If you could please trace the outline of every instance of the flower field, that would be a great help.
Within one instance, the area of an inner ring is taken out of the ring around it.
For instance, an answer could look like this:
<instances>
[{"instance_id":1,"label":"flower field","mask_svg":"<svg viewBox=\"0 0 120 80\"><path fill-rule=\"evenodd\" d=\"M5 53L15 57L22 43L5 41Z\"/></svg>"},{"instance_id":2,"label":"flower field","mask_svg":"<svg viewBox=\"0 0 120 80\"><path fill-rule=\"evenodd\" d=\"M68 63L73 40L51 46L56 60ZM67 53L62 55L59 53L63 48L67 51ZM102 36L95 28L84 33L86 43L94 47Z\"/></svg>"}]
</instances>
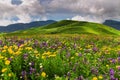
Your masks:
<instances>
[{"instance_id":1,"label":"flower field","mask_svg":"<svg viewBox=\"0 0 120 80\"><path fill-rule=\"evenodd\" d=\"M107 36L105 37L99 36L95 36L77 35L42 35L35 37L36 36L22 37L1 37L0 40L0 80L119 80L120 78L120 38L116 37Z\"/></svg>"}]
</instances>

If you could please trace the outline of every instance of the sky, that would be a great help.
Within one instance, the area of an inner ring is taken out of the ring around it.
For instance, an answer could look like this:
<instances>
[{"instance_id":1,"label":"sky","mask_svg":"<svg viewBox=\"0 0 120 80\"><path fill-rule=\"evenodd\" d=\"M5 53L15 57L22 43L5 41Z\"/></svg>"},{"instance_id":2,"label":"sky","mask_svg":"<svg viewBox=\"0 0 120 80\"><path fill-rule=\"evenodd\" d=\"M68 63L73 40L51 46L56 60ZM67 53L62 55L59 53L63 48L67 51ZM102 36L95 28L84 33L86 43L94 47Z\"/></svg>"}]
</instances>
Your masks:
<instances>
[{"instance_id":1,"label":"sky","mask_svg":"<svg viewBox=\"0 0 120 80\"><path fill-rule=\"evenodd\" d=\"M58 20L56 21L62 20L66 20L64 19L71 20L85 21L96 22L100 23L104 21L104 20L111 19L120 20L120 0L0 0L0 26L5 26L10 24L19 23L28 23L33 21L37 21L54 20Z\"/></svg>"}]
</instances>

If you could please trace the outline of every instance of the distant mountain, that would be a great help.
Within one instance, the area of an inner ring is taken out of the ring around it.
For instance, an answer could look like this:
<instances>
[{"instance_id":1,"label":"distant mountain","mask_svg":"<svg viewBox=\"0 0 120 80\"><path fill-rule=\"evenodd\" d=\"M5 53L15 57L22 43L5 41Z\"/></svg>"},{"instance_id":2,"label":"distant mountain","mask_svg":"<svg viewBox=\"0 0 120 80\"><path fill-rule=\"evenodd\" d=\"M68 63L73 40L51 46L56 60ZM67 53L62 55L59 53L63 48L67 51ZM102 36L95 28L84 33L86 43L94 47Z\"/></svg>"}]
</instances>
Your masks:
<instances>
[{"instance_id":1,"label":"distant mountain","mask_svg":"<svg viewBox=\"0 0 120 80\"><path fill-rule=\"evenodd\" d=\"M120 30L120 21L111 20L107 20L102 24L109 26L110 26L116 29Z\"/></svg>"},{"instance_id":2,"label":"distant mountain","mask_svg":"<svg viewBox=\"0 0 120 80\"><path fill-rule=\"evenodd\" d=\"M13 24L6 26L0 26L0 32L11 32L15 31L28 29L33 27L37 27L40 26L38 27L50 24L55 22L57 21L52 20L48 20L46 21L37 21L29 23L21 23Z\"/></svg>"},{"instance_id":3,"label":"distant mountain","mask_svg":"<svg viewBox=\"0 0 120 80\"><path fill-rule=\"evenodd\" d=\"M120 31L108 26L102 24L89 22L81 21L64 20L63 20L62 21L56 22L45 26L34 28L29 29L25 30L18 31L8 34L9 35L32 35L47 34L88 34L103 35L120 35Z\"/></svg>"}]
</instances>

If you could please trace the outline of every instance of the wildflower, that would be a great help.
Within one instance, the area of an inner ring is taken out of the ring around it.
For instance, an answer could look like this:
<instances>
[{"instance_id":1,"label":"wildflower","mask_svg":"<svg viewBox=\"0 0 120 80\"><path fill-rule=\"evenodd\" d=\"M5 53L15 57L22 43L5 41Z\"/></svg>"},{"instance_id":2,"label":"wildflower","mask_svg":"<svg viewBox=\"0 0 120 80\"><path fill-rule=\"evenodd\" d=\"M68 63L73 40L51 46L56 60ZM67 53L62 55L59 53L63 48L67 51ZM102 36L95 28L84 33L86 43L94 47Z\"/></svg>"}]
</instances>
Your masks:
<instances>
[{"instance_id":1,"label":"wildflower","mask_svg":"<svg viewBox=\"0 0 120 80\"><path fill-rule=\"evenodd\" d=\"M109 67L109 65L106 65L106 67Z\"/></svg>"},{"instance_id":2,"label":"wildflower","mask_svg":"<svg viewBox=\"0 0 120 80\"><path fill-rule=\"evenodd\" d=\"M0 59L3 59L4 58L0 53Z\"/></svg>"},{"instance_id":3,"label":"wildflower","mask_svg":"<svg viewBox=\"0 0 120 80\"><path fill-rule=\"evenodd\" d=\"M34 53L38 53L37 49L36 51L35 49Z\"/></svg>"},{"instance_id":4,"label":"wildflower","mask_svg":"<svg viewBox=\"0 0 120 80\"><path fill-rule=\"evenodd\" d=\"M76 53L74 54L77 56L80 54Z\"/></svg>"},{"instance_id":5,"label":"wildflower","mask_svg":"<svg viewBox=\"0 0 120 80\"><path fill-rule=\"evenodd\" d=\"M97 77L93 77L93 79L91 80L98 80L98 78Z\"/></svg>"},{"instance_id":6,"label":"wildflower","mask_svg":"<svg viewBox=\"0 0 120 80\"><path fill-rule=\"evenodd\" d=\"M27 50L32 50L32 47L26 47Z\"/></svg>"},{"instance_id":7,"label":"wildflower","mask_svg":"<svg viewBox=\"0 0 120 80\"><path fill-rule=\"evenodd\" d=\"M12 75L12 73L9 73L8 76L11 77Z\"/></svg>"},{"instance_id":8,"label":"wildflower","mask_svg":"<svg viewBox=\"0 0 120 80\"><path fill-rule=\"evenodd\" d=\"M66 54L66 58L68 59L71 55L69 52Z\"/></svg>"},{"instance_id":9,"label":"wildflower","mask_svg":"<svg viewBox=\"0 0 120 80\"><path fill-rule=\"evenodd\" d=\"M118 62L120 62L120 57L118 57Z\"/></svg>"},{"instance_id":10,"label":"wildflower","mask_svg":"<svg viewBox=\"0 0 120 80\"><path fill-rule=\"evenodd\" d=\"M114 75L114 70L112 69L110 69L110 75Z\"/></svg>"},{"instance_id":11,"label":"wildflower","mask_svg":"<svg viewBox=\"0 0 120 80\"><path fill-rule=\"evenodd\" d=\"M76 80L84 80L84 77L83 76L79 76Z\"/></svg>"},{"instance_id":12,"label":"wildflower","mask_svg":"<svg viewBox=\"0 0 120 80\"><path fill-rule=\"evenodd\" d=\"M117 69L120 70L120 66L116 66Z\"/></svg>"},{"instance_id":13,"label":"wildflower","mask_svg":"<svg viewBox=\"0 0 120 80\"><path fill-rule=\"evenodd\" d=\"M27 73L26 71L22 71L21 73L22 77L25 77Z\"/></svg>"},{"instance_id":14,"label":"wildflower","mask_svg":"<svg viewBox=\"0 0 120 80\"><path fill-rule=\"evenodd\" d=\"M100 74L99 79L103 79L103 76L101 75Z\"/></svg>"},{"instance_id":15,"label":"wildflower","mask_svg":"<svg viewBox=\"0 0 120 80\"><path fill-rule=\"evenodd\" d=\"M10 58L8 58L9 61L13 61L12 60L11 56Z\"/></svg>"},{"instance_id":16,"label":"wildflower","mask_svg":"<svg viewBox=\"0 0 120 80\"><path fill-rule=\"evenodd\" d=\"M3 49L7 49L8 47L9 46L4 46Z\"/></svg>"},{"instance_id":17,"label":"wildflower","mask_svg":"<svg viewBox=\"0 0 120 80\"><path fill-rule=\"evenodd\" d=\"M7 68L4 68L0 71L3 73L7 71Z\"/></svg>"},{"instance_id":18,"label":"wildflower","mask_svg":"<svg viewBox=\"0 0 120 80\"><path fill-rule=\"evenodd\" d=\"M74 57L71 57L71 59L74 59Z\"/></svg>"},{"instance_id":19,"label":"wildflower","mask_svg":"<svg viewBox=\"0 0 120 80\"><path fill-rule=\"evenodd\" d=\"M96 51L97 53L98 49L97 47L93 47L92 49L95 53Z\"/></svg>"},{"instance_id":20,"label":"wildflower","mask_svg":"<svg viewBox=\"0 0 120 80\"><path fill-rule=\"evenodd\" d=\"M8 61L7 59L5 62L6 65L9 65L10 63L9 59Z\"/></svg>"},{"instance_id":21,"label":"wildflower","mask_svg":"<svg viewBox=\"0 0 120 80\"><path fill-rule=\"evenodd\" d=\"M13 54L14 53L12 49L10 48L8 48L8 52L11 54Z\"/></svg>"},{"instance_id":22,"label":"wildflower","mask_svg":"<svg viewBox=\"0 0 120 80\"><path fill-rule=\"evenodd\" d=\"M43 56L42 55L42 59L45 59L47 57Z\"/></svg>"},{"instance_id":23,"label":"wildflower","mask_svg":"<svg viewBox=\"0 0 120 80\"><path fill-rule=\"evenodd\" d=\"M3 53L7 52L5 51L7 50L2 50Z\"/></svg>"},{"instance_id":24,"label":"wildflower","mask_svg":"<svg viewBox=\"0 0 120 80\"><path fill-rule=\"evenodd\" d=\"M49 55L49 57L55 57L56 55L57 54L53 54Z\"/></svg>"},{"instance_id":25,"label":"wildflower","mask_svg":"<svg viewBox=\"0 0 120 80\"><path fill-rule=\"evenodd\" d=\"M28 54L26 52L23 56L24 59L27 59L28 58Z\"/></svg>"},{"instance_id":26,"label":"wildflower","mask_svg":"<svg viewBox=\"0 0 120 80\"><path fill-rule=\"evenodd\" d=\"M69 73L68 71L67 76L70 77L71 75L70 71Z\"/></svg>"},{"instance_id":27,"label":"wildflower","mask_svg":"<svg viewBox=\"0 0 120 80\"><path fill-rule=\"evenodd\" d=\"M115 80L114 74L114 70L112 69L110 69L110 80Z\"/></svg>"},{"instance_id":28,"label":"wildflower","mask_svg":"<svg viewBox=\"0 0 120 80\"><path fill-rule=\"evenodd\" d=\"M1 41L3 40L0 40L0 44L1 46L3 42Z\"/></svg>"},{"instance_id":29,"label":"wildflower","mask_svg":"<svg viewBox=\"0 0 120 80\"><path fill-rule=\"evenodd\" d=\"M34 73L34 72L37 70L31 67L30 68L30 74Z\"/></svg>"},{"instance_id":30,"label":"wildflower","mask_svg":"<svg viewBox=\"0 0 120 80\"><path fill-rule=\"evenodd\" d=\"M34 62L30 62L29 64L30 66L34 66L35 63Z\"/></svg>"},{"instance_id":31,"label":"wildflower","mask_svg":"<svg viewBox=\"0 0 120 80\"><path fill-rule=\"evenodd\" d=\"M55 80L60 80L61 78L59 76L55 75Z\"/></svg>"},{"instance_id":32,"label":"wildflower","mask_svg":"<svg viewBox=\"0 0 120 80\"><path fill-rule=\"evenodd\" d=\"M46 73L44 72L42 72L41 75L42 77L46 77Z\"/></svg>"}]
</instances>

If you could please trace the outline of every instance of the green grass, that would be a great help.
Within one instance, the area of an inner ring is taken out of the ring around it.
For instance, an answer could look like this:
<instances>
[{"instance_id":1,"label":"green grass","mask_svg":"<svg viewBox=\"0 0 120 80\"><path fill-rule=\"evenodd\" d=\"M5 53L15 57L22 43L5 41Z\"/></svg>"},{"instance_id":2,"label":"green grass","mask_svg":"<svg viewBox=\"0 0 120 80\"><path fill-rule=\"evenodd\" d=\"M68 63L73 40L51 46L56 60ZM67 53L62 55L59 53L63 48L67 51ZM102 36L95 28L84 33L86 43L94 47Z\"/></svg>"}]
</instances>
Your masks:
<instances>
[{"instance_id":1,"label":"green grass","mask_svg":"<svg viewBox=\"0 0 120 80\"><path fill-rule=\"evenodd\" d=\"M68 35L64 34L44 35L40 35L35 37L31 36L22 36L12 37L8 36L6 37L2 37L0 40L0 50L1 48L0 57L0 80L112 80L113 76L115 80L120 80L120 74L119 76L120 68L120 37L110 36L104 36L90 35L92 36L86 35L80 35L70 34Z\"/></svg>"},{"instance_id":2,"label":"green grass","mask_svg":"<svg viewBox=\"0 0 120 80\"><path fill-rule=\"evenodd\" d=\"M64 20L54 23L44 26L36 28L33 28L25 30L18 31L11 33L6 34L9 35L27 35L42 34L88 34L103 35L120 35L120 31L108 26L106 26L102 24L89 22L81 21L75 21L67 20Z\"/></svg>"}]
</instances>

